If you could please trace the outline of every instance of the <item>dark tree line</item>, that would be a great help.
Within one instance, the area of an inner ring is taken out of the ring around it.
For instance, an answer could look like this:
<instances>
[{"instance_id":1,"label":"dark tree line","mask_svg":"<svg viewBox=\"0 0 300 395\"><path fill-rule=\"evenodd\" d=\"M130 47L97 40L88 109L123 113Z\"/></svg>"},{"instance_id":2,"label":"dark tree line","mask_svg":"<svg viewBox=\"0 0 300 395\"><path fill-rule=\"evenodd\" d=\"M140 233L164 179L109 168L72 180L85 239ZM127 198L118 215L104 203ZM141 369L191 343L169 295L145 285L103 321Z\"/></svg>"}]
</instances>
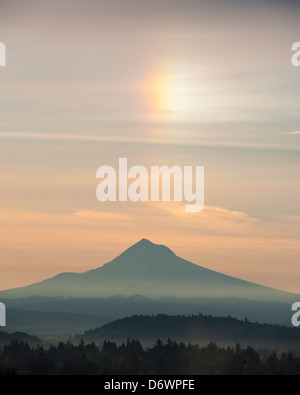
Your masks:
<instances>
[{"instance_id":1,"label":"dark tree line","mask_svg":"<svg viewBox=\"0 0 300 395\"><path fill-rule=\"evenodd\" d=\"M156 374L184 375L188 374L197 375L293 375L300 374L300 358L290 353L278 355L274 352L263 358L252 347L242 348L238 344L234 347L222 348L211 342L206 348L190 344L178 343L168 340L165 344L158 340L152 347L145 349L141 346L140 342L135 340L130 340L120 345L106 340L100 349L94 343L86 344L82 341L76 346L69 341L65 343L61 342L57 345L52 345L46 349L40 346L30 347L26 342L14 341L0 349L0 374L43 375L117 375Z\"/></svg>"}]
</instances>

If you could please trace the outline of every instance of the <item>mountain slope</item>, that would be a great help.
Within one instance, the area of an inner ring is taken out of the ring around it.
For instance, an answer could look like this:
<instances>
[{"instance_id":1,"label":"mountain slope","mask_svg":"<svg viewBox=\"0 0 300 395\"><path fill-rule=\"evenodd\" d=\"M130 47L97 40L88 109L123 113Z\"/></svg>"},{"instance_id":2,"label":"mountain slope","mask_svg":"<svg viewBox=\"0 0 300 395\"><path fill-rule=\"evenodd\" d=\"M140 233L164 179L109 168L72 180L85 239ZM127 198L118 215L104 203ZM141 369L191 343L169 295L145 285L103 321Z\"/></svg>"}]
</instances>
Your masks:
<instances>
[{"instance_id":1,"label":"mountain slope","mask_svg":"<svg viewBox=\"0 0 300 395\"><path fill-rule=\"evenodd\" d=\"M154 244L145 239L143 239L129 248L112 261L97 269L80 274L76 273L63 273L44 281L25 287L0 292L0 298L11 298L35 296L55 296L88 298L109 297L116 295L131 296L139 294L150 298L173 297L181 298L200 297L211 297L215 298L230 297L254 300L280 301L291 302L295 301L296 295L266 287L225 275L196 265L177 256L167 247Z\"/></svg>"},{"instance_id":2,"label":"mountain slope","mask_svg":"<svg viewBox=\"0 0 300 395\"><path fill-rule=\"evenodd\" d=\"M7 316L7 324L6 329L10 332L19 331L37 335L48 335L55 336L59 335L64 336L74 335L81 331L99 326L112 321L112 317L90 315L82 313L57 312L41 311L33 311L22 309L9 309Z\"/></svg>"},{"instance_id":3,"label":"mountain slope","mask_svg":"<svg viewBox=\"0 0 300 395\"><path fill-rule=\"evenodd\" d=\"M12 332L0 331L0 346L5 346L3 345L9 344L13 341L23 342L28 344L31 346L35 346L39 344L41 345L43 343L41 339L40 339L36 336L21 332Z\"/></svg>"},{"instance_id":4,"label":"mountain slope","mask_svg":"<svg viewBox=\"0 0 300 395\"><path fill-rule=\"evenodd\" d=\"M143 315L129 317L106 324L99 328L85 332L84 334L77 337L78 340L83 339L88 342L102 342L105 340L124 342L128 339L137 339L142 342L151 344L158 339L165 341L169 339L181 342L195 342L203 344L207 344L211 341L224 344L230 344L235 345L237 342L246 346L267 347L300 349L300 330L297 328L289 328L284 326L252 323L246 320L242 321L229 317L213 317L200 314L192 316L182 316L178 315L174 316L167 315L147 316Z\"/></svg>"},{"instance_id":5,"label":"mountain slope","mask_svg":"<svg viewBox=\"0 0 300 395\"><path fill-rule=\"evenodd\" d=\"M77 313L79 326L88 329L99 325L99 321L103 323L130 316L143 314L148 315L166 314L171 315L193 315L201 313L210 314L217 317L229 315L242 320L246 317L249 321L284 325L291 325L291 303L264 301L250 301L249 299L227 298L163 298L154 300L140 296L122 297L115 296L108 298L60 298L32 297L16 299L2 299L7 308L7 325L6 329L10 331L21 330L25 328L35 328L34 333L40 333L40 329L47 328L52 331L54 323L59 316L64 318L61 322L64 328L76 327L76 334L79 330L72 320L72 316ZM92 316L99 319L98 324L92 322ZM90 315L89 319L83 318L83 315ZM43 318L40 312L44 313ZM18 315L14 314L18 310Z\"/></svg>"}]
</instances>

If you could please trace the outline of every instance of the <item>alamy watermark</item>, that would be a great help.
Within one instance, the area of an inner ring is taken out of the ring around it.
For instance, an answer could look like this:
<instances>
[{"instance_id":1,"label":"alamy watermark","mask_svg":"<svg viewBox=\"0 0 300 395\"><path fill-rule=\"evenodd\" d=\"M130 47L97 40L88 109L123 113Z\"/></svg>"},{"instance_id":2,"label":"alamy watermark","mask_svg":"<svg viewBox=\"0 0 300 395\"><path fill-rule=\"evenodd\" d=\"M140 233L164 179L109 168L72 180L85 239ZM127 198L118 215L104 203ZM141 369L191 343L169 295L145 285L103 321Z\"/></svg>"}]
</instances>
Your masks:
<instances>
[{"instance_id":1,"label":"alamy watermark","mask_svg":"<svg viewBox=\"0 0 300 395\"><path fill-rule=\"evenodd\" d=\"M184 166L183 169L177 165L170 168L167 166L151 166L150 172L143 166L133 166L128 169L128 162L127 158L119 158L119 166L118 177L115 169L111 166L102 166L98 168L96 175L97 179L103 179L97 187L96 193L97 199L101 202L109 201L114 202L118 201L125 202L129 200L133 202L145 202L149 201L156 202L160 201L167 202L171 201L171 186L173 183L173 200L177 202L184 201L190 203L185 205L185 211L191 213L200 212L204 207L204 166L196 166L194 172L192 166Z\"/></svg>"},{"instance_id":2,"label":"alamy watermark","mask_svg":"<svg viewBox=\"0 0 300 395\"><path fill-rule=\"evenodd\" d=\"M4 304L0 302L0 326L6 326L6 308Z\"/></svg>"},{"instance_id":3,"label":"alamy watermark","mask_svg":"<svg viewBox=\"0 0 300 395\"><path fill-rule=\"evenodd\" d=\"M300 326L300 302L295 302L292 306L292 311L296 311L296 313L292 316L292 320L291 321L293 326L298 327Z\"/></svg>"},{"instance_id":4,"label":"alamy watermark","mask_svg":"<svg viewBox=\"0 0 300 395\"><path fill-rule=\"evenodd\" d=\"M292 57L292 65L295 67L299 67L300 65L300 42L294 42L292 46L292 51L294 51L295 52Z\"/></svg>"},{"instance_id":5,"label":"alamy watermark","mask_svg":"<svg viewBox=\"0 0 300 395\"><path fill-rule=\"evenodd\" d=\"M5 43L4 45L1 41L0 43L0 67L5 67L6 65L6 48Z\"/></svg>"}]
</instances>

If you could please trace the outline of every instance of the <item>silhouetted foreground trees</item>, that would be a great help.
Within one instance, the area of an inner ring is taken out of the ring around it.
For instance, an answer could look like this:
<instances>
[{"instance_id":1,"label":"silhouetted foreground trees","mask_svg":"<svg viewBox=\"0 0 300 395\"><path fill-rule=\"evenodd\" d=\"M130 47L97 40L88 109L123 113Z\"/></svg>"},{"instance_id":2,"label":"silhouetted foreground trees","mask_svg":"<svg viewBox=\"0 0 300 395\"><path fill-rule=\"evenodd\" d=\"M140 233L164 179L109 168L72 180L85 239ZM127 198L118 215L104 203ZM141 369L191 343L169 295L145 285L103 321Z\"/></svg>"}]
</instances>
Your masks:
<instances>
[{"instance_id":1,"label":"silhouetted foreground trees","mask_svg":"<svg viewBox=\"0 0 300 395\"><path fill-rule=\"evenodd\" d=\"M53 345L46 349L40 346L30 347L27 343L14 341L0 349L0 374L55 375L116 375L159 374L182 375L190 374L195 375L291 375L300 374L300 359L290 353L278 356L274 353L262 358L255 350L250 347L243 349L238 344L234 347L222 348L213 343L201 348L197 345L178 343L169 340L164 344L159 340L150 348L144 350L139 341L130 340L120 345L106 340L100 349L93 343L85 345L82 340L79 345L74 345L70 342L64 343L60 342L57 346Z\"/></svg>"}]
</instances>

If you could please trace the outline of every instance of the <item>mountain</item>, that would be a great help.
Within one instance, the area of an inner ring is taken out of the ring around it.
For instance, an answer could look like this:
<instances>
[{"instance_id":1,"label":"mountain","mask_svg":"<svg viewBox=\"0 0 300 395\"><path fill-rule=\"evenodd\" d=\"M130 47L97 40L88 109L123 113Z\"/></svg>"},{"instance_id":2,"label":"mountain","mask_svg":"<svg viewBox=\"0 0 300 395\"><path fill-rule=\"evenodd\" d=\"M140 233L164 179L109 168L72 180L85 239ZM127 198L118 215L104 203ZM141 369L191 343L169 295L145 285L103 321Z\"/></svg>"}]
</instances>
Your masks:
<instances>
[{"instance_id":1,"label":"mountain","mask_svg":"<svg viewBox=\"0 0 300 395\"><path fill-rule=\"evenodd\" d=\"M206 345L211 341L224 345L235 345L237 342L244 346L265 347L287 349L300 350L300 330L297 328L289 328L284 326L252 323L247 320L242 321L231 317L216 317L200 315L186 316L179 315L173 316L168 315L146 316L144 315L128 317L109 323L93 330L87 331L82 335L75 337L78 341L82 339L86 342L90 342L94 341L97 343L107 340L111 341L124 342L128 339L137 339L143 343L148 344L153 344L158 338L165 343L168 339L179 342L194 342L199 344Z\"/></svg>"},{"instance_id":2,"label":"mountain","mask_svg":"<svg viewBox=\"0 0 300 395\"><path fill-rule=\"evenodd\" d=\"M120 295L127 297L137 295L141 295L145 297L155 299L167 297L186 298L204 297L213 298L239 298L253 300L293 303L299 296L225 275L194 264L177 256L166 246L154 244L145 238L136 243L112 261L99 268L82 273L62 273L52 278L29 286L0 292L0 299L32 297L33 296L91 298L109 297Z\"/></svg>"}]
</instances>

